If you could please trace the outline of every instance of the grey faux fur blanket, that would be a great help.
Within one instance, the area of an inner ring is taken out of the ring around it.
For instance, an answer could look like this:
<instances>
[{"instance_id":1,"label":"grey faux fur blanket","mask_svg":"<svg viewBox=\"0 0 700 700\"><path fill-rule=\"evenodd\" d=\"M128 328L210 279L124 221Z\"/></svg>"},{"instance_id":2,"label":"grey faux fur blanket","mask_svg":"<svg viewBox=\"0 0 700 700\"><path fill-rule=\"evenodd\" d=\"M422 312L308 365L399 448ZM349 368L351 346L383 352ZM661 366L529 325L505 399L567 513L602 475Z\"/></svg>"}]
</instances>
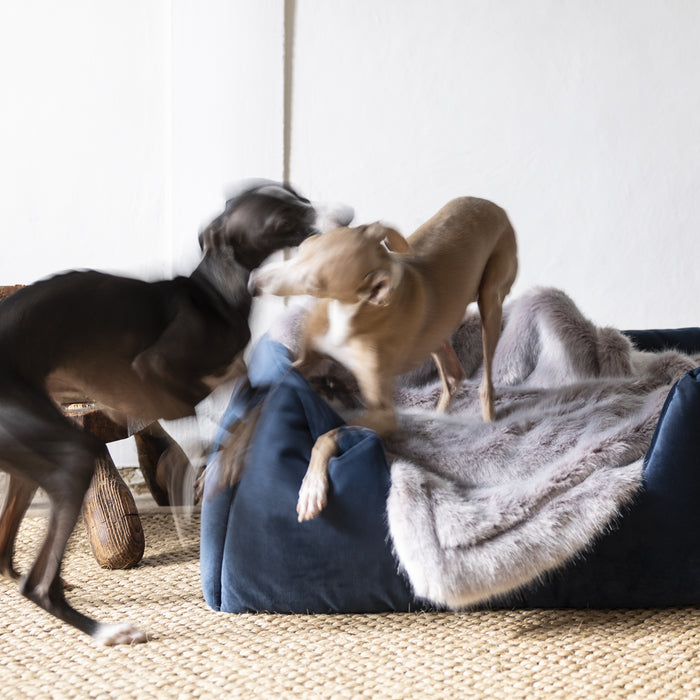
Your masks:
<instances>
[{"instance_id":1,"label":"grey faux fur blanket","mask_svg":"<svg viewBox=\"0 0 700 700\"><path fill-rule=\"evenodd\" d=\"M431 361L398 381L396 394L401 429L384 442L391 465L392 484L386 509L395 552L418 597L455 609L474 605L527 584L581 552L608 527L641 485L642 463L666 397L674 382L700 363L700 356L692 358L673 351L655 354L636 352L623 334L611 328L598 328L584 318L573 302L559 290L536 289L506 305L503 331L494 360L497 420L489 425L481 421L478 396L481 359L481 337L478 313L468 314L452 341L468 376L448 416L433 412L441 387ZM279 338L295 349L296 314ZM329 373L344 376L331 366L324 368L326 387ZM346 383L331 382L337 395Z\"/></svg>"}]
</instances>

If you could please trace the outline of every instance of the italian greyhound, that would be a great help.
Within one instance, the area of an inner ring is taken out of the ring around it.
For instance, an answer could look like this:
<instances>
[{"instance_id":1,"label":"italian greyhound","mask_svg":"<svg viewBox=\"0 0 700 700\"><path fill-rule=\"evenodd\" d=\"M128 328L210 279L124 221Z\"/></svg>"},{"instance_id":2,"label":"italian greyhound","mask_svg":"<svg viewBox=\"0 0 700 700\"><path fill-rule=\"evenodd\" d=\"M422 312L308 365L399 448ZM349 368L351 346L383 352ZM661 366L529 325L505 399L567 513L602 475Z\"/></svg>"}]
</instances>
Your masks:
<instances>
[{"instance_id":1,"label":"italian greyhound","mask_svg":"<svg viewBox=\"0 0 700 700\"><path fill-rule=\"evenodd\" d=\"M398 427L392 398L394 378L417 367L431 355L437 365L443 388L436 410L447 411L465 374L449 340L457 328L469 304L477 300L481 318L483 351L483 377L479 392L483 418L487 421L495 420L492 361L501 330L502 304L516 277L518 264L515 233L505 212L499 206L482 199L463 197L452 200L406 240L398 231L379 223L353 228L341 228L304 240L295 259L262 267L249 278L252 292L287 296L310 295L320 299L306 317L300 354L294 366L304 374L326 354L341 363L355 375L366 411L351 422L385 435ZM300 489L297 510L300 522L316 517L326 505L328 461L337 454L338 428L319 436L312 450L310 463Z\"/></svg>"},{"instance_id":2,"label":"italian greyhound","mask_svg":"<svg viewBox=\"0 0 700 700\"><path fill-rule=\"evenodd\" d=\"M199 234L203 258L191 275L153 283L91 271L67 272L25 287L0 303L0 468L10 474L0 522L0 574L19 579L12 562L16 535L37 486L45 490L50 502L48 530L34 563L20 582L21 593L44 609L105 645L145 642L146 634L129 624L103 624L77 611L66 601L60 566L97 461L107 448L105 444L64 417L57 405L66 394L92 398L117 422L174 419L194 415L196 405L220 384L244 367L240 357L250 338L248 320L252 299L247 287L250 271L276 250L295 245L316 231L314 207L290 187L261 181L228 200L224 211Z\"/></svg>"}]
</instances>

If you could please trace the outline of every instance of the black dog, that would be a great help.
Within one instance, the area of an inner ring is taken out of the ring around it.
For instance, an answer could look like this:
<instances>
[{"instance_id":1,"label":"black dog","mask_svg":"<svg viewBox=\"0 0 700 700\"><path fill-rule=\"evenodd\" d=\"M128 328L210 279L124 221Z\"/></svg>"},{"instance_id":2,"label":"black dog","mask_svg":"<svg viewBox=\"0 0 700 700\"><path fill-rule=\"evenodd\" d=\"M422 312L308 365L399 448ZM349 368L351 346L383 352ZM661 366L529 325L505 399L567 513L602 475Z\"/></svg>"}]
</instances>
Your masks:
<instances>
[{"instance_id":1,"label":"black dog","mask_svg":"<svg viewBox=\"0 0 700 700\"><path fill-rule=\"evenodd\" d=\"M13 566L13 549L19 526L37 487L43 488L51 501L48 529L37 558L19 586L23 594L44 609L106 645L146 641L146 635L129 624L106 625L81 614L66 601L60 571L66 543L74 527L98 457L104 453L106 445L65 418L56 405L64 392L83 394L107 408L111 417L125 423L127 417L148 422L194 415L194 407L231 374L250 338L248 319L252 299L246 288L250 271L277 249L297 245L315 231L315 208L290 188L263 181L227 202L225 210L199 235L204 258L190 277L152 283L90 271L68 272L24 288L0 304L0 468L10 473L5 503L0 518L0 573L18 579Z\"/></svg>"}]
</instances>

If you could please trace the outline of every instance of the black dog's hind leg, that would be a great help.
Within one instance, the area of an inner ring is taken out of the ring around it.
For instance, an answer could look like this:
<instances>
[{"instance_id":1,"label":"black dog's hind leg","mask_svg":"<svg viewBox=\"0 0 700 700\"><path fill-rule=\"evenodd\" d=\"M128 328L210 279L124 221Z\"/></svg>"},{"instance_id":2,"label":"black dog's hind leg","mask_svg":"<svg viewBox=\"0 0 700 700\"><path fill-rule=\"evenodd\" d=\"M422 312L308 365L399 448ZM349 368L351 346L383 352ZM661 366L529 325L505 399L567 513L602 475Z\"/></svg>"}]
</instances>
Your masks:
<instances>
[{"instance_id":1,"label":"black dog's hind leg","mask_svg":"<svg viewBox=\"0 0 700 700\"><path fill-rule=\"evenodd\" d=\"M61 576L61 566L67 543L80 513L84 497L94 472L96 459L107 449L101 441L71 423L45 396L34 392L28 387L22 387L11 396L5 395L0 401L0 462L14 477L31 482L45 490L50 502L49 521L46 534L38 554L27 575L21 580L20 589L24 595L49 613L88 634L104 645L147 641L145 634L128 624L105 625L77 611L66 601ZM15 521L8 518L8 524L12 525Z\"/></svg>"},{"instance_id":2,"label":"black dog's hind leg","mask_svg":"<svg viewBox=\"0 0 700 700\"><path fill-rule=\"evenodd\" d=\"M36 486L20 477L10 474L8 479L6 493L2 511L0 515L0 574L17 580L19 576L14 567L13 562L14 546L19 527L36 490Z\"/></svg>"},{"instance_id":3,"label":"black dog's hind leg","mask_svg":"<svg viewBox=\"0 0 700 700\"><path fill-rule=\"evenodd\" d=\"M81 446L70 444L67 451L58 458L62 463L58 471L53 473L57 478L47 480L40 484L46 491L51 503L47 533L38 555L29 573L21 582L21 591L28 598L53 615L95 638L101 644L108 645L146 641L146 635L129 624L105 625L77 611L66 601L61 576L61 565L67 543L79 516L84 496L93 473L96 456L93 451Z\"/></svg>"}]
</instances>

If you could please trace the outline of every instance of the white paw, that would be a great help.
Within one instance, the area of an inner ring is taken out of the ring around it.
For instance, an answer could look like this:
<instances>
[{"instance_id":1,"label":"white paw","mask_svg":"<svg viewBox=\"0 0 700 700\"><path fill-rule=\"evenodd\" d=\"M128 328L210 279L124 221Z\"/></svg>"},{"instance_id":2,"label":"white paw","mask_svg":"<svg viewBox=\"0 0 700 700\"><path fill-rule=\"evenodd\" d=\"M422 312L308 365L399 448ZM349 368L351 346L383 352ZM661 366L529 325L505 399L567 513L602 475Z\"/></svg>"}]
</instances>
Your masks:
<instances>
[{"instance_id":1,"label":"white paw","mask_svg":"<svg viewBox=\"0 0 700 700\"><path fill-rule=\"evenodd\" d=\"M148 636L142 631L127 623L120 624L102 624L92 636L98 643L104 646L111 646L119 644L134 644L148 642Z\"/></svg>"},{"instance_id":2,"label":"white paw","mask_svg":"<svg viewBox=\"0 0 700 700\"><path fill-rule=\"evenodd\" d=\"M326 476L317 474L307 473L302 482L299 493L297 508L298 518L298 522L302 522L310 520L318 516L326 505L327 501L327 490L328 486Z\"/></svg>"}]
</instances>

